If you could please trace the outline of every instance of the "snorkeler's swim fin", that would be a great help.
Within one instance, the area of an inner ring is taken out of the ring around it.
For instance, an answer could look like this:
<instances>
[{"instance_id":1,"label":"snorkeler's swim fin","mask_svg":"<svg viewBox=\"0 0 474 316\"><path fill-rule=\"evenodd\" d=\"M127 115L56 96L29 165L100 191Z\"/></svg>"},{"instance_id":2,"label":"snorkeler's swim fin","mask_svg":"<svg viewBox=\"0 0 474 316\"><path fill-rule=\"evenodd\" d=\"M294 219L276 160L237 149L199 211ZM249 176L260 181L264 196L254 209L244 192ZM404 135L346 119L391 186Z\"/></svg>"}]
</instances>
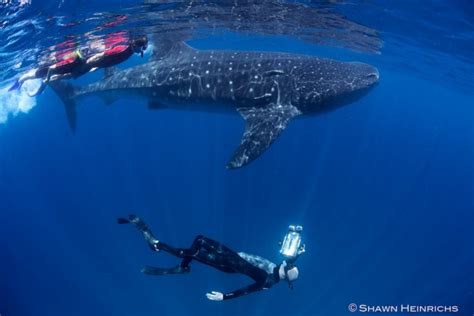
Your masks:
<instances>
[{"instance_id":1,"label":"snorkeler's swim fin","mask_svg":"<svg viewBox=\"0 0 474 316\"><path fill-rule=\"evenodd\" d=\"M190 268L188 267L185 268L178 265L172 268L160 268L148 266L143 267L141 271L142 273L150 275L159 275L180 274L185 274L190 272Z\"/></svg>"},{"instance_id":2,"label":"snorkeler's swim fin","mask_svg":"<svg viewBox=\"0 0 474 316\"><path fill-rule=\"evenodd\" d=\"M16 90L20 89L21 85L19 80L17 79L14 84L10 87L8 91L10 92Z\"/></svg>"},{"instance_id":3,"label":"snorkeler's swim fin","mask_svg":"<svg viewBox=\"0 0 474 316\"><path fill-rule=\"evenodd\" d=\"M63 103L65 107L66 114L69 125L73 133L75 133L76 127L76 102L72 98L74 95L74 90L75 90L74 86L66 82L62 81L53 81L48 84L59 97Z\"/></svg>"}]
</instances>

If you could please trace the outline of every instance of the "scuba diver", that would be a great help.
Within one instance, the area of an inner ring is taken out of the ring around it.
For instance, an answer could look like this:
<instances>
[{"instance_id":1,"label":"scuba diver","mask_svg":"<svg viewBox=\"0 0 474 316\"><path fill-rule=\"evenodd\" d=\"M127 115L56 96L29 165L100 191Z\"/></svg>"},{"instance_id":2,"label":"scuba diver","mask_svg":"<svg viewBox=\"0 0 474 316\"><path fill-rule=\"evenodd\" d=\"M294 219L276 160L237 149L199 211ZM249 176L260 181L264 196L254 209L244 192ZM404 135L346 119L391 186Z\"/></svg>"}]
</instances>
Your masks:
<instances>
[{"instance_id":1,"label":"scuba diver","mask_svg":"<svg viewBox=\"0 0 474 316\"><path fill-rule=\"evenodd\" d=\"M45 61L37 68L31 70L21 76L8 91L19 90L25 81L33 79L43 79L40 88L34 93L29 96L33 97L41 93L49 82L62 79L76 78L90 72L92 72L100 68L107 68L118 64L126 60L135 53L139 54L143 57L144 52L147 47L148 41L146 36L140 36L133 38L129 38L125 32L119 32L108 35L105 39L96 40L91 42L85 47L68 48L66 51L54 52L47 57Z\"/></svg>"},{"instance_id":2,"label":"scuba diver","mask_svg":"<svg viewBox=\"0 0 474 316\"><path fill-rule=\"evenodd\" d=\"M305 246L301 244L301 226L290 226L289 231L281 244L280 254L286 259L279 265L261 257L241 252L236 252L216 241L201 235L196 236L190 248L174 248L156 239L144 221L134 215L129 215L129 219L121 218L116 219L119 224L133 224L143 235L151 250L158 252L162 250L182 259L180 264L171 268L160 268L147 266L142 269L143 273L150 275L184 274L190 272L190 264L193 259L227 273L238 273L246 275L255 280L253 284L228 293L213 291L206 293L207 299L215 301L221 301L235 298L261 290L270 288L281 280L286 280L292 290L292 283L298 278L299 272L294 262L305 250Z\"/></svg>"}]
</instances>

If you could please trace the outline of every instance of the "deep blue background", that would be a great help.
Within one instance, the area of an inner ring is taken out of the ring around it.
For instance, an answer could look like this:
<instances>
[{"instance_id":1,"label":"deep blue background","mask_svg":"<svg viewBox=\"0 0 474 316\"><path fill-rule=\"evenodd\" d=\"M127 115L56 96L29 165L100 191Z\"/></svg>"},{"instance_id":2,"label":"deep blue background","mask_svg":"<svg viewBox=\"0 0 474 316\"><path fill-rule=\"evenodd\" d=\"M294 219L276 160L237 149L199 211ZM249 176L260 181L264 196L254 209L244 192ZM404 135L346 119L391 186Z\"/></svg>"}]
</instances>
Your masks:
<instances>
[{"instance_id":1,"label":"deep blue background","mask_svg":"<svg viewBox=\"0 0 474 316\"><path fill-rule=\"evenodd\" d=\"M49 88L38 100L38 105L27 115L18 116L0 127L0 312L2 316L23 315L346 315L348 303L367 304L459 305L463 316L474 313L474 213L474 115L473 98L411 74L384 67L382 56L350 56L379 66L382 82L364 99L327 115L294 121L268 151L252 164L239 170L228 171L223 167L240 140L244 122L240 117L196 112L148 111L144 102L120 101L108 108L95 98L82 103L78 111L78 128L75 136L69 131L62 104ZM277 244L291 222L303 224L307 252L298 262L301 277L291 292L283 283L268 291L222 303L208 301L204 295L208 290L229 291L250 283L245 277L224 274L195 263L191 275L157 278L141 275L142 265L171 266L177 261L165 253L153 254L133 227L116 225L115 218L135 211L147 221L158 238L175 246L188 246L198 233L220 240L231 248L261 255L275 261L279 261ZM193 42L197 48L212 47L290 51L339 57L339 51L331 51L284 39L240 38L231 35L226 39Z\"/></svg>"}]
</instances>

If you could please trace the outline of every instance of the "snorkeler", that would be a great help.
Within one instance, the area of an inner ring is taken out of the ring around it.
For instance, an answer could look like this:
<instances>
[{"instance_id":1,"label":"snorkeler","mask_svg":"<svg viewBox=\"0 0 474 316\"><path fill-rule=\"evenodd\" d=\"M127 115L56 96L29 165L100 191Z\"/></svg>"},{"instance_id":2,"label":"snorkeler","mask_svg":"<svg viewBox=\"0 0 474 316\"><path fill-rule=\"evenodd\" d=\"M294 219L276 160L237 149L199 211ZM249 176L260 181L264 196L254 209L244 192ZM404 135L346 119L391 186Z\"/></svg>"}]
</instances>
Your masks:
<instances>
[{"instance_id":1,"label":"snorkeler","mask_svg":"<svg viewBox=\"0 0 474 316\"><path fill-rule=\"evenodd\" d=\"M24 82L31 79L42 79L41 87L35 93L29 96L35 96L41 93L49 82L62 79L76 78L85 74L96 70L100 68L107 68L118 64L128 59L132 54L137 53L142 56L147 47L148 42L146 36L141 36L130 39L125 32L119 32L108 35L104 40L91 41L87 47L70 49L63 52L57 52L49 55L45 62L37 68L33 69L21 76L9 90L10 91L20 89Z\"/></svg>"},{"instance_id":2,"label":"snorkeler","mask_svg":"<svg viewBox=\"0 0 474 316\"><path fill-rule=\"evenodd\" d=\"M162 250L182 259L180 264L171 268L159 268L146 266L141 271L146 274L153 275L183 274L190 272L190 262L194 260L213 267L223 272L230 273L238 273L246 275L253 279L256 282L248 286L225 294L217 291L213 291L205 294L209 300L218 301L231 299L257 291L270 288L281 280L286 280L292 289L292 282L298 278L299 273L297 268L294 264L295 260L305 251L304 245L301 245L301 226L290 226L290 230L283 241L280 252L286 259L281 264L277 265L261 257L241 252L236 252L216 241L200 235L195 238L193 243L190 248L174 248L156 239L144 221L134 215L130 215L129 219L121 218L117 220L119 224L134 224L138 230L142 232L145 239L151 249L157 252Z\"/></svg>"},{"instance_id":3,"label":"snorkeler","mask_svg":"<svg viewBox=\"0 0 474 316\"><path fill-rule=\"evenodd\" d=\"M56 80L67 76L81 68L84 63L84 59L83 54L79 48L76 49L53 53L48 56L45 61L37 68L31 70L21 76L8 91L19 90L25 81L33 79L41 79L42 81L40 88L35 93L29 96L36 96L42 92L50 80Z\"/></svg>"},{"instance_id":4,"label":"snorkeler","mask_svg":"<svg viewBox=\"0 0 474 316\"><path fill-rule=\"evenodd\" d=\"M105 68L113 66L123 62L135 53L140 54L142 58L147 47L148 41L146 36L140 36L130 39L125 32L118 32L109 35L105 39L92 42L89 46L90 51L89 56L86 61L88 71L93 71L99 68Z\"/></svg>"}]
</instances>

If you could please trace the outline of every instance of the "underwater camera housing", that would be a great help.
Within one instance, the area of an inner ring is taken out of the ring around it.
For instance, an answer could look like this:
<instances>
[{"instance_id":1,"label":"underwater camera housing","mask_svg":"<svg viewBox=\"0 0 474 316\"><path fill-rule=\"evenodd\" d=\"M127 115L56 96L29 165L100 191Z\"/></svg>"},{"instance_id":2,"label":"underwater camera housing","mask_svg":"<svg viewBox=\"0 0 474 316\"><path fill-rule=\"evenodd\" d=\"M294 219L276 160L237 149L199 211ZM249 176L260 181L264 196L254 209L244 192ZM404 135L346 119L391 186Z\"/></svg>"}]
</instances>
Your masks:
<instances>
[{"instance_id":1,"label":"underwater camera housing","mask_svg":"<svg viewBox=\"0 0 474 316\"><path fill-rule=\"evenodd\" d=\"M303 227L299 225L289 225L288 232L285 236L282 242L280 242L280 253L285 259L289 263L293 263L301 254L305 252L305 246L302 242L301 234Z\"/></svg>"}]
</instances>

